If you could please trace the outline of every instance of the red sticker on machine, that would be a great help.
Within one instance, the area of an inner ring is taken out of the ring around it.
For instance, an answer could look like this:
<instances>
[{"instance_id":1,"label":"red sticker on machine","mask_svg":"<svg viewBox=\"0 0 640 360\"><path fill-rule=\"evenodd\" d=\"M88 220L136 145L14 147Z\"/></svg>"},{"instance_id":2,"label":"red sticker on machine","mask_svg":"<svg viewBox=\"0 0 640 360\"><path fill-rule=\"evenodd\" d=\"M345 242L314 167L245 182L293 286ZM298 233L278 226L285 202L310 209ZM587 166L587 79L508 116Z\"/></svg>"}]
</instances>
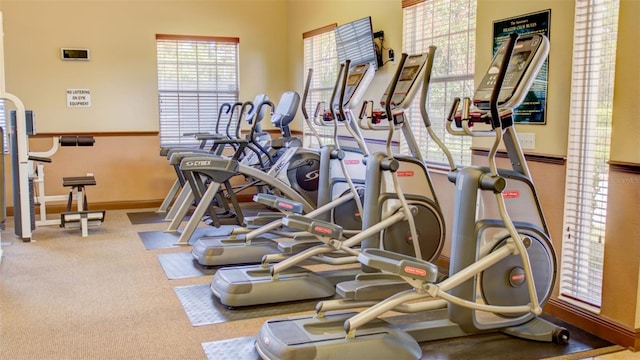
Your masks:
<instances>
[{"instance_id":1,"label":"red sticker on machine","mask_svg":"<svg viewBox=\"0 0 640 360\"><path fill-rule=\"evenodd\" d=\"M314 229L315 232L320 233L326 234L329 235L332 233L331 229L329 229L325 227L319 226L315 226Z\"/></svg>"},{"instance_id":2,"label":"red sticker on machine","mask_svg":"<svg viewBox=\"0 0 640 360\"><path fill-rule=\"evenodd\" d=\"M293 205L292 205L288 203L282 202L278 202L278 206L285 209L293 209Z\"/></svg>"},{"instance_id":3,"label":"red sticker on machine","mask_svg":"<svg viewBox=\"0 0 640 360\"><path fill-rule=\"evenodd\" d=\"M406 171L397 171L397 176L402 177L413 177L414 175L414 171L410 170Z\"/></svg>"},{"instance_id":4,"label":"red sticker on machine","mask_svg":"<svg viewBox=\"0 0 640 360\"><path fill-rule=\"evenodd\" d=\"M508 199L519 198L520 196L520 192L517 190L506 190L502 192L503 198Z\"/></svg>"},{"instance_id":5,"label":"red sticker on machine","mask_svg":"<svg viewBox=\"0 0 640 360\"><path fill-rule=\"evenodd\" d=\"M420 276L425 276L426 274L426 270L409 266L405 266L404 269L403 269L405 273Z\"/></svg>"}]
</instances>

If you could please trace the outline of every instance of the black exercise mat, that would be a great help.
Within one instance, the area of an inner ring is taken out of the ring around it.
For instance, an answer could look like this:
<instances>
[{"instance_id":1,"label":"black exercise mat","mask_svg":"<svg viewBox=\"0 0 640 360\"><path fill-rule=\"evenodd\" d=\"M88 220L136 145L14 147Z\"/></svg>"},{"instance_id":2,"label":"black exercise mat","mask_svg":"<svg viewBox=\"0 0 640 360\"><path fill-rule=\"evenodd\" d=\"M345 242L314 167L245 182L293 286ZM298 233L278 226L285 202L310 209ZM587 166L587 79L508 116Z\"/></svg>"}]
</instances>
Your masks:
<instances>
[{"instance_id":1,"label":"black exercise mat","mask_svg":"<svg viewBox=\"0 0 640 360\"><path fill-rule=\"evenodd\" d=\"M563 321L548 315L541 315L545 319L568 329L570 334L570 340L568 344L563 345L552 343L525 340L500 333L489 333L470 337L441 340L422 343L423 359L435 358L460 359L480 359L487 360L520 359L526 360L541 359L553 357L570 358L577 358L570 355L611 346L611 343L588 333Z\"/></svg>"},{"instance_id":2,"label":"black exercise mat","mask_svg":"<svg viewBox=\"0 0 640 360\"><path fill-rule=\"evenodd\" d=\"M465 337L427 342L421 343L422 359L491 360L516 359L525 360L550 359L560 360L583 359L623 350L623 348L610 343L562 321L544 314L542 317L568 329L571 337L569 344L563 345L558 344L524 340L500 333L489 333ZM250 336L212 342L202 343L203 350L209 360L227 359L250 360L261 359L255 349L255 336ZM385 319L393 323L405 323L399 315ZM414 316L406 314L405 319Z\"/></svg>"},{"instance_id":3,"label":"black exercise mat","mask_svg":"<svg viewBox=\"0 0 640 360\"><path fill-rule=\"evenodd\" d=\"M217 269L213 268L206 269L199 265L190 252L179 252L175 253L158 254L157 257L165 273L170 280L194 277L213 275Z\"/></svg>"},{"instance_id":4,"label":"black exercise mat","mask_svg":"<svg viewBox=\"0 0 640 360\"><path fill-rule=\"evenodd\" d=\"M232 321L248 319L265 316L274 317L281 316L285 314L314 310L318 300L310 300L308 301L245 307L232 310L221 304L217 298L212 293L209 284L201 284L199 285L180 286L174 288L193 326L200 326Z\"/></svg>"},{"instance_id":5,"label":"black exercise mat","mask_svg":"<svg viewBox=\"0 0 640 360\"><path fill-rule=\"evenodd\" d=\"M146 249L150 250L157 249L161 249L179 247L179 245L174 245L178 242L181 232L149 231L142 232L138 232L138 235L142 241ZM238 226L224 225L219 228L209 227L200 227L195 230L189 241L189 245L193 245L198 239L209 236L226 236L230 234L232 230Z\"/></svg>"}]
</instances>

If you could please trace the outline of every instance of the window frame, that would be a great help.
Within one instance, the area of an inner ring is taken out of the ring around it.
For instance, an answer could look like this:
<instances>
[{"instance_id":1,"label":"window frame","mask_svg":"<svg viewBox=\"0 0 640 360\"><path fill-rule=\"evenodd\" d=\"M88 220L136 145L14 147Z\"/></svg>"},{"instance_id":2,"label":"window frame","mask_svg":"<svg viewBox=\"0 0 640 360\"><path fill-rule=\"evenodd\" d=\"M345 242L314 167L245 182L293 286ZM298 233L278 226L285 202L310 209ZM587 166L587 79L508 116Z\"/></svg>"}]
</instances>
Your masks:
<instances>
[{"instance_id":1,"label":"window frame","mask_svg":"<svg viewBox=\"0 0 640 360\"><path fill-rule=\"evenodd\" d=\"M475 70L475 39L477 8L477 0L466 0L469 4L473 3L473 7L469 6L470 15L466 28L462 30L451 31L451 24L448 32L435 33L443 28L435 25L435 15L431 16L431 22L427 22L429 12L433 14L441 8L451 10L450 4L452 0L403 0L403 52L411 54L427 52L430 45L437 45L430 85L429 94L426 105L435 134L439 137L451 152L457 165L470 165L472 157L471 150L471 138L467 137L451 136L446 130L446 120L453 98L458 97L471 96L475 88L474 82ZM423 155L426 162L435 167L449 168L447 159L438 146L430 139L421 117L418 101L414 101L406 113L419 146L423 151ZM451 69L450 62L457 49L452 44L452 35L462 37L465 32L467 40L464 49L466 71L461 72L457 69ZM405 140L401 138L401 153L409 154L409 150ZM453 13L449 11L445 22L449 23ZM441 11L437 15L441 17Z\"/></svg>"},{"instance_id":2,"label":"window frame","mask_svg":"<svg viewBox=\"0 0 640 360\"><path fill-rule=\"evenodd\" d=\"M192 136L183 136L187 134L205 132L211 133L215 131L220 107L224 103L236 103L239 97L239 38L232 37L156 34L158 86L159 130L160 146L197 146L199 142ZM229 119L223 116L218 127L219 131L224 131Z\"/></svg>"},{"instance_id":3,"label":"window frame","mask_svg":"<svg viewBox=\"0 0 640 360\"><path fill-rule=\"evenodd\" d=\"M302 104L307 110L312 122L316 107L320 101L329 104L332 91L334 87L338 69L338 55L336 49L336 44L334 31L338 24L334 23L302 33L303 43L303 58L304 76L307 76L309 68L313 69L312 79L307 97L307 104ZM317 140L304 121L303 128L303 138L304 146L314 148L319 147ZM315 126L316 130L323 140L327 139L333 136L333 129L328 127L320 126Z\"/></svg>"},{"instance_id":4,"label":"window frame","mask_svg":"<svg viewBox=\"0 0 640 360\"><path fill-rule=\"evenodd\" d=\"M576 0L575 7L571 94L566 170L559 299L598 314L602 303L602 289L607 209L609 165L616 49L617 43L617 28L619 12L619 0ZM609 12L600 12L610 5Z\"/></svg>"}]
</instances>

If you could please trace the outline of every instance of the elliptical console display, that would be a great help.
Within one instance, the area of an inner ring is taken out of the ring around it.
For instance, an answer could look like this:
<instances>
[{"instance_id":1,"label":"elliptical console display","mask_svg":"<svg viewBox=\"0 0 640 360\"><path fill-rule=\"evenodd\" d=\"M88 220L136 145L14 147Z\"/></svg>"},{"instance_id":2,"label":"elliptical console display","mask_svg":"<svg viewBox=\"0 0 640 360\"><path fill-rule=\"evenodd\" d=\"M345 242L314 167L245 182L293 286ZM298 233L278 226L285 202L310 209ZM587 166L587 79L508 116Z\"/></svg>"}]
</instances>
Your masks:
<instances>
[{"instance_id":1,"label":"elliptical console display","mask_svg":"<svg viewBox=\"0 0 640 360\"><path fill-rule=\"evenodd\" d=\"M512 108L522 103L528 92L548 52L548 48L549 44L547 40L539 35L533 34L520 37L514 47L513 52L498 99L499 107ZM481 110L490 110L490 104L491 96L497 77L500 65L504 57L505 47L501 46L494 57L489 69L483 78L474 95L474 105ZM535 68L529 69L532 64Z\"/></svg>"}]
</instances>

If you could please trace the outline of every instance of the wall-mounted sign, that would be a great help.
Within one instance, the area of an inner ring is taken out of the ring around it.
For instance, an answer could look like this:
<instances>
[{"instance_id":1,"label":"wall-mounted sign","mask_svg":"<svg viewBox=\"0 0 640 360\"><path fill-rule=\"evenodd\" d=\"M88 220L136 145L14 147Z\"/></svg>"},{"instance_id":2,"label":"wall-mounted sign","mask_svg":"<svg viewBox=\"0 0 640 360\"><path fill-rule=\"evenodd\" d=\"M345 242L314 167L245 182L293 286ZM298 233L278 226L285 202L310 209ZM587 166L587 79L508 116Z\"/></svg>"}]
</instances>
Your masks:
<instances>
[{"instance_id":1,"label":"wall-mounted sign","mask_svg":"<svg viewBox=\"0 0 640 360\"><path fill-rule=\"evenodd\" d=\"M91 93L90 89L66 89L67 105L68 108L76 108L91 107Z\"/></svg>"},{"instance_id":2,"label":"wall-mounted sign","mask_svg":"<svg viewBox=\"0 0 640 360\"><path fill-rule=\"evenodd\" d=\"M61 60L84 61L90 60L89 49L68 48L61 48Z\"/></svg>"},{"instance_id":3,"label":"wall-mounted sign","mask_svg":"<svg viewBox=\"0 0 640 360\"><path fill-rule=\"evenodd\" d=\"M493 22L493 54L495 54L502 43L508 39L509 34L516 32L521 35L535 33L542 34L549 38L550 16L551 9ZM536 124L546 124L546 111L547 97L548 75L548 59L545 61L533 83L530 90L522 104L515 111L515 116L514 121L519 123Z\"/></svg>"}]
</instances>

